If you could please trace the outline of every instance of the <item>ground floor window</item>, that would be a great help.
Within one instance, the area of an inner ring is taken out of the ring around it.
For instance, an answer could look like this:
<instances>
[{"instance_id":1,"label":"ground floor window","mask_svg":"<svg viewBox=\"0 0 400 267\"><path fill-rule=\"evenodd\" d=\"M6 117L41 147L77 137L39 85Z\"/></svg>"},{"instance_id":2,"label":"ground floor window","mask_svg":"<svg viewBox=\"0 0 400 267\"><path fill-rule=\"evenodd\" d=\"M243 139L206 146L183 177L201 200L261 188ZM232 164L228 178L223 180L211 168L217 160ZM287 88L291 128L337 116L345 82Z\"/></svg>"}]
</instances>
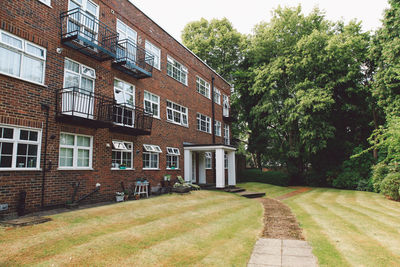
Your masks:
<instances>
[{"instance_id":1,"label":"ground floor window","mask_svg":"<svg viewBox=\"0 0 400 267\"><path fill-rule=\"evenodd\" d=\"M208 169L212 169L212 152L205 152L205 168Z\"/></svg>"},{"instance_id":2,"label":"ground floor window","mask_svg":"<svg viewBox=\"0 0 400 267\"><path fill-rule=\"evenodd\" d=\"M37 129L28 129L10 126L4 126L0 125L0 170L26 169L28 170L39 169L40 163L41 130Z\"/></svg>"},{"instance_id":3,"label":"ground floor window","mask_svg":"<svg viewBox=\"0 0 400 267\"><path fill-rule=\"evenodd\" d=\"M227 169L228 169L228 156L226 152L224 154L224 168Z\"/></svg>"},{"instance_id":4,"label":"ground floor window","mask_svg":"<svg viewBox=\"0 0 400 267\"><path fill-rule=\"evenodd\" d=\"M93 141L93 137L89 136L79 135L67 133L61 133L60 138L59 166L60 168L75 169L86 169L92 167L92 159Z\"/></svg>"},{"instance_id":5,"label":"ground floor window","mask_svg":"<svg viewBox=\"0 0 400 267\"><path fill-rule=\"evenodd\" d=\"M167 147L167 161L166 159L167 167L165 168L170 169L179 169L179 160L180 152L178 148Z\"/></svg>"},{"instance_id":6,"label":"ground floor window","mask_svg":"<svg viewBox=\"0 0 400 267\"><path fill-rule=\"evenodd\" d=\"M133 169L133 143L129 142L113 140L112 142L113 146L112 153L112 169Z\"/></svg>"},{"instance_id":7,"label":"ground floor window","mask_svg":"<svg viewBox=\"0 0 400 267\"><path fill-rule=\"evenodd\" d=\"M159 154L162 153L162 152L159 146L153 145L144 144L143 147L144 148L143 155L143 169L159 169Z\"/></svg>"}]
</instances>

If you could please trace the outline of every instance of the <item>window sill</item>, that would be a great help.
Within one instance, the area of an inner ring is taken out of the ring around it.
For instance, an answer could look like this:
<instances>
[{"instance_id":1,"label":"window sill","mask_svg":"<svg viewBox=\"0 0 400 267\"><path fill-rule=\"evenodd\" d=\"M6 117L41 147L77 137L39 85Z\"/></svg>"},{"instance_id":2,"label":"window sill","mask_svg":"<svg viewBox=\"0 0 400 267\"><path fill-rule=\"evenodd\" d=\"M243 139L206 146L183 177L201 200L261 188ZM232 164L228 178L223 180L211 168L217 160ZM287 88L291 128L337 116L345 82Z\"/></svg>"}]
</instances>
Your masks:
<instances>
[{"instance_id":1,"label":"window sill","mask_svg":"<svg viewBox=\"0 0 400 267\"><path fill-rule=\"evenodd\" d=\"M144 168L141 170L148 171L158 171L162 169L157 168Z\"/></svg>"},{"instance_id":2,"label":"window sill","mask_svg":"<svg viewBox=\"0 0 400 267\"><path fill-rule=\"evenodd\" d=\"M136 169L134 168L129 168L123 169L115 168L111 168L112 171L131 171Z\"/></svg>"},{"instance_id":3,"label":"window sill","mask_svg":"<svg viewBox=\"0 0 400 267\"><path fill-rule=\"evenodd\" d=\"M173 169L169 168L166 168L166 170L173 171L179 171L182 169L178 168Z\"/></svg>"},{"instance_id":4,"label":"window sill","mask_svg":"<svg viewBox=\"0 0 400 267\"><path fill-rule=\"evenodd\" d=\"M12 172L16 171L20 172L25 171L42 171L42 169L40 168L0 168L0 172Z\"/></svg>"},{"instance_id":5,"label":"window sill","mask_svg":"<svg viewBox=\"0 0 400 267\"><path fill-rule=\"evenodd\" d=\"M169 123L179 126L186 128L189 128L189 125L184 125L176 123L167 119L166 121Z\"/></svg>"},{"instance_id":6,"label":"window sill","mask_svg":"<svg viewBox=\"0 0 400 267\"><path fill-rule=\"evenodd\" d=\"M92 171L95 169L91 168L80 168L74 167L70 168L60 167L56 170L63 171Z\"/></svg>"},{"instance_id":7,"label":"window sill","mask_svg":"<svg viewBox=\"0 0 400 267\"><path fill-rule=\"evenodd\" d=\"M32 81L16 76L12 75L2 72L0 72L0 75L2 75L13 78L19 80L29 83L40 86L46 88L48 88L48 86L44 84L39 83Z\"/></svg>"},{"instance_id":8,"label":"window sill","mask_svg":"<svg viewBox=\"0 0 400 267\"><path fill-rule=\"evenodd\" d=\"M202 96L208 99L209 100L211 100L211 98L202 94L196 90L197 93Z\"/></svg>"},{"instance_id":9,"label":"window sill","mask_svg":"<svg viewBox=\"0 0 400 267\"><path fill-rule=\"evenodd\" d=\"M200 130L196 130L199 132L203 133L212 134L211 132L202 131Z\"/></svg>"},{"instance_id":10,"label":"window sill","mask_svg":"<svg viewBox=\"0 0 400 267\"><path fill-rule=\"evenodd\" d=\"M182 83L182 82L167 74L167 76L171 78L175 81L178 82L183 85L187 87L188 87L188 85L184 83Z\"/></svg>"}]
</instances>

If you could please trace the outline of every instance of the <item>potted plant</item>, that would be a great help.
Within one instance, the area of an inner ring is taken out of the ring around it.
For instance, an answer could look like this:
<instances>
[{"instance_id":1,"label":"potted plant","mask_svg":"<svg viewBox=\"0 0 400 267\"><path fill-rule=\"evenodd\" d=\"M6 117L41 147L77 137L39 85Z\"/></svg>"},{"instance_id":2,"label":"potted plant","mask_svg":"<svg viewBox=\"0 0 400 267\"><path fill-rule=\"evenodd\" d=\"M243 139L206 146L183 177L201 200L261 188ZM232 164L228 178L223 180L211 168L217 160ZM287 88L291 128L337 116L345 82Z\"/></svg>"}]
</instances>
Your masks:
<instances>
[{"instance_id":1,"label":"potted plant","mask_svg":"<svg viewBox=\"0 0 400 267\"><path fill-rule=\"evenodd\" d=\"M124 201L124 194L125 196L124 192L116 192L116 202L120 202Z\"/></svg>"},{"instance_id":2,"label":"potted plant","mask_svg":"<svg viewBox=\"0 0 400 267\"><path fill-rule=\"evenodd\" d=\"M120 163L119 169L124 170L126 169L126 165L127 164L123 163L121 165Z\"/></svg>"},{"instance_id":3,"label":"potted plant","mask_svg":"<svg viewBox=\"0 0 400 267\"><path fill-rule=\"evenodd\" d=\"M129 195L130 195L128 190L125 190L124 193L124 201L127 201L129 197Z\"/></svg>"}]
</instances>

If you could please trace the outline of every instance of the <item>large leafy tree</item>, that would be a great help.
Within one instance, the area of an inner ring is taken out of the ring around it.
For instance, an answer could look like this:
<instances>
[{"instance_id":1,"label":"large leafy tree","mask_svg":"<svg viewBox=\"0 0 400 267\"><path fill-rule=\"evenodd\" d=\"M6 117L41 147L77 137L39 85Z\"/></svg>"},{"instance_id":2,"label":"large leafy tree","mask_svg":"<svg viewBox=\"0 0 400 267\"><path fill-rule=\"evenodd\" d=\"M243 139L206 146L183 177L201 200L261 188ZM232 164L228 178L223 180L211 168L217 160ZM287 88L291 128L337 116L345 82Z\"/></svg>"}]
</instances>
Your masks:
<instances>
[{"instance_id":1,"label":"large leafy tree","mask_svg":"<svg viewBox=\"0 0 400 267\"><path fill-rule=\"evenodd\" d=\"M329 162L337 165L353 148L346 148L346 142L366 139L364 130L370 120L366 100L369 93L362 84L364 73L362 67L365 63L369 42L369 34L361 32L360 24L355 22L345 25L341 22L335 24L326 20L317 8L307 16L302 15L300 6L296 8L280 8L276 9L270 22L257 25L244 59L241 65L241 70L237 72L235 86L240 96L242 118L247 122L250 132L249 148L264 155L267 160L281 163L286 166L292 177L292 183L303 183L304 175L311 167L315 170L327 168ZM341 150L332 155L332 147Z\"/></svg>"},{"instance_id":2,"label":"large leafy tree","mask_svg":"<svg viewBox=\"0 0 400 267\"><path fill-rule=\"evenodd\" d=\"M209 21L203 18L201 20L188 23L182 31L182 38L183 44L193 51L197 55L220 74L227 80L232 81L232 75L241 59L241 47L243 40L243 36L235 28L234 30L232 23L227 18L219 19L213 19Z\"/></svg>"}]
</instances>

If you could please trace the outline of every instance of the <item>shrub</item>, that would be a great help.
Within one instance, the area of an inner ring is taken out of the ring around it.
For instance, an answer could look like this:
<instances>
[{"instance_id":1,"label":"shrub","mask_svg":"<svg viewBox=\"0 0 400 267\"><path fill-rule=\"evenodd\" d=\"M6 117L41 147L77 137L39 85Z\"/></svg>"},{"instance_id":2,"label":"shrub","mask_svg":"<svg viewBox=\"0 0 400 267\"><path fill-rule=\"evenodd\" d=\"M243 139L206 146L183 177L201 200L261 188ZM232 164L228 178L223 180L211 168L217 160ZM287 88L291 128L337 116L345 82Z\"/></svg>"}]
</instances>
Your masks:
<instances>
[{"instance_id":1,"label":"shrub","mask_svg":"<svg viewBox=\"0 0 400 267\"><path fill-rule=\"evenodd\" d=\"M400 187L400 173L398 172L392 172L388 174L387 174L385 178L383 180L380 186L381 192L386 196L394 200L400 200L400 191L399 193Z\"/></svg>"},{"instance_id":2,"label":"shrub","mask_svg":"<svg viewBox=\"0 0 400 267\"><path fill-rule=\"evenodd\" d=\"M289 182L289 178L288 174L278 171L269 171L263 172L258 169L246 169L239 172L239 181L242 182L257 182L264 183L281 186L288 186Z\"/></svg>"},{"instance_id":3,"label":"shrub","mask_svg":"<svg viewBox=\"0 0 400 267\"><path fill-rule=\"evenodd\" d=\"M381 162L372 167L372 184L375 192L379 193L380 191L381 193L381 187L380 189L381 184L385 177L388 173L389 172L388 168L386 164L382 162Z\"/></svg>"}]
</instances>

